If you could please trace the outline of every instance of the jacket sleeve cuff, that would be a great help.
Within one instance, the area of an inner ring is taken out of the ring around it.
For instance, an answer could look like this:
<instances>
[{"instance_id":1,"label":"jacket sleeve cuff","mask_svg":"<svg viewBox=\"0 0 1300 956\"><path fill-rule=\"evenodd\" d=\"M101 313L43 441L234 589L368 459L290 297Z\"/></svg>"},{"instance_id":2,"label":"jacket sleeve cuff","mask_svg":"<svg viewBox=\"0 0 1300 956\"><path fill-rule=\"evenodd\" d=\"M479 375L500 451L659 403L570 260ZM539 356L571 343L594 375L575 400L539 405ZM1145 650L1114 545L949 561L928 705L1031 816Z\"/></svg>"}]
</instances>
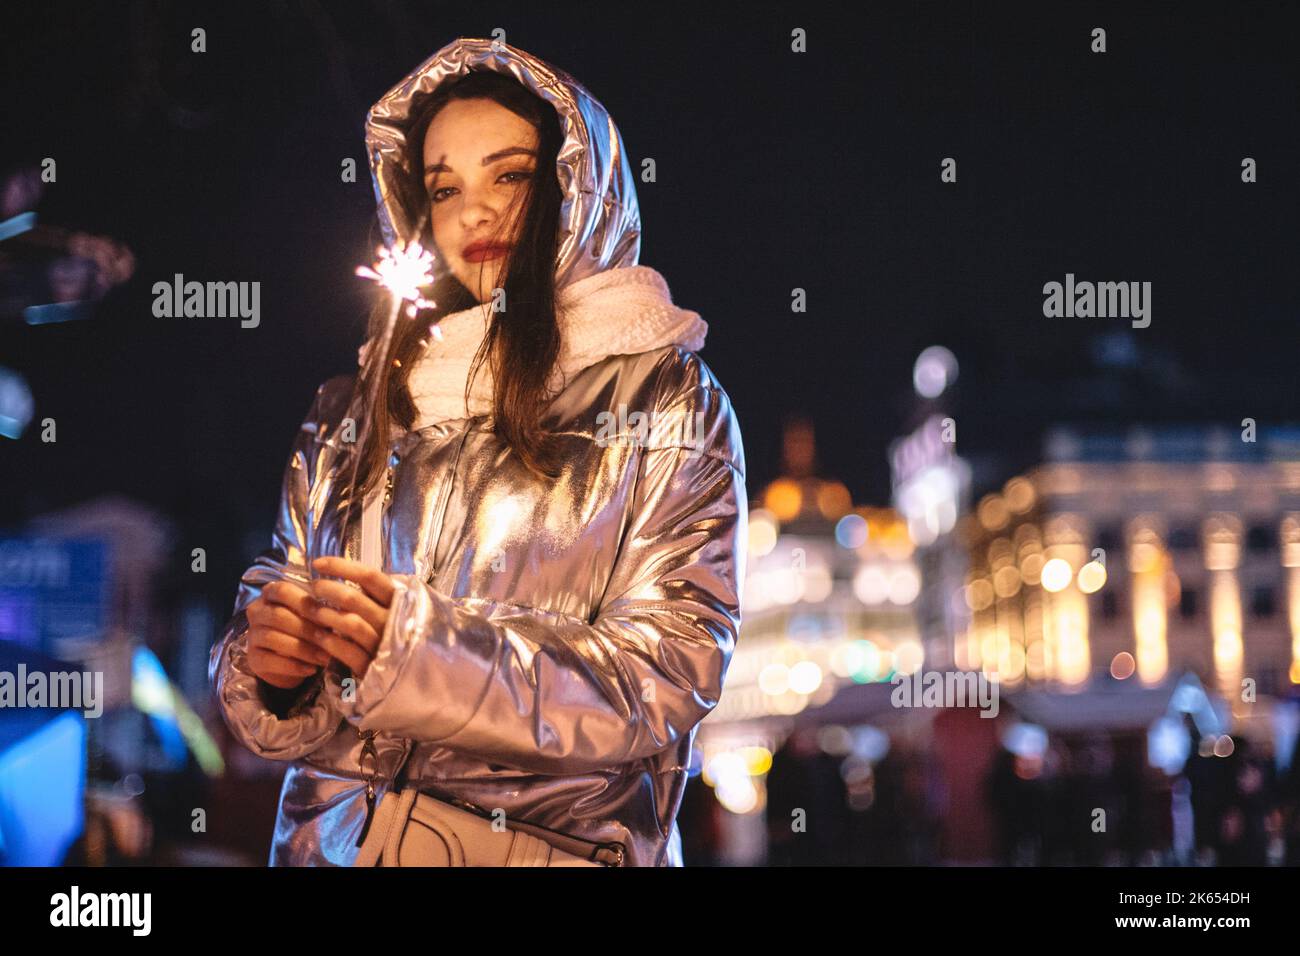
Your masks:
<instances>
[{"instance_id":1,"label":"jacket sleeve cuff","mask_svg":"<svg viewBox=\"0 0 1300 956\"><path fill-rule=\"evenodd\" d=\"M259 680L258 685L261 696L271 713L282 720L301 712L302 708L310 703L321 687L319 675L314 679L304 680L299 686L292 688L280 688Z\"/></svg>"},{"instance_id":2,"label":"jacket sleeve cuff","mask_svg":"<svg viewBox=\"0 0 1300 956\"><path fill-rule=\"evenodd\" d=\"M452 736L470 721L487 686L493 667L484 665L484 656L456 647L456 641L483 646L476 649L491 653L490 635L459 634L453 623L454 606L412 574L391 575L396 589L379 646L365 674L351 695L344 692L340 706L345 718L361 731L380 730L434 743Z\"/></svg>"},{"instance_id":3,"label":"jacket sleeve cuff","mask_svg":"<svg viewBox=\"0 0 1300 956\"><path fill-rule=\"evenodd\" d=\"M271 687L260 680L246 664L246 631L227 641L221 651L216 690L227 724L241 743L258 756L279 760L293 760L315 750L336 733L342 717L333 703L339 696L326 686L329 677L319 673L307 681L295 692L286 692Z\"/></svg>"}]
</instances>

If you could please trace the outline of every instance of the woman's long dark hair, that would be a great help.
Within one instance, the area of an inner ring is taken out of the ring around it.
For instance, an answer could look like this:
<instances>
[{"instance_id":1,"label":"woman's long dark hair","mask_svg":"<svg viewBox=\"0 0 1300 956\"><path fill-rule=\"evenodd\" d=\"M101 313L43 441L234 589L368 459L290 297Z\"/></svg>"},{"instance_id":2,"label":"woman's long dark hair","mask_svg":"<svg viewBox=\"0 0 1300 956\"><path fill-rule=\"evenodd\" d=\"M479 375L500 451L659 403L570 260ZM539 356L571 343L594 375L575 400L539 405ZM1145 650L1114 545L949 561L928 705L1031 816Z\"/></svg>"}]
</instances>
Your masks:
<instances>
[{"instance_id":1,"label":"woman's long dark hair","mask_svg":"<svg viewBox=\"0 0 1300 956\"><path fill-rule=\"evenodd\" d=\"M555 165L563 137L556 111L512 77L492 71L474 71L446 83L414 107L406 136L406 173L398 189L410 223L427 222L431 192L438 187L437 180L426 190L423 174L423 144L429 123L451 99L489 98L535 125L539 141L534 175L513 215L523 215L502 283L505 309L487 312L490 319L484 340L474 359L465 389L467 407L471 384L483 361L489 361L494 382L493 429L535 475L552 479L560 472L552 437L540 427L540 419L551 397L546 385L560 351L554 285L562 194ZM410 319L400 318L391 340L386 362L366 362L367 374L380 376L376 407L365 411L372 423L357 469L357 498L364 497L385 472L392 421L409 430L418 413L408 388L409 374L426 346L430 324L446 315L478 305L475 296L449 272L425 295L438 304ZM368 321L368 337L377 348L391 305L386 295L380 295ZM430 227L426 225L420 240L426 248L434 249ZM358 395L370 394L371 383L367 379L358 384Z\"/></svg>"}]
</instances>

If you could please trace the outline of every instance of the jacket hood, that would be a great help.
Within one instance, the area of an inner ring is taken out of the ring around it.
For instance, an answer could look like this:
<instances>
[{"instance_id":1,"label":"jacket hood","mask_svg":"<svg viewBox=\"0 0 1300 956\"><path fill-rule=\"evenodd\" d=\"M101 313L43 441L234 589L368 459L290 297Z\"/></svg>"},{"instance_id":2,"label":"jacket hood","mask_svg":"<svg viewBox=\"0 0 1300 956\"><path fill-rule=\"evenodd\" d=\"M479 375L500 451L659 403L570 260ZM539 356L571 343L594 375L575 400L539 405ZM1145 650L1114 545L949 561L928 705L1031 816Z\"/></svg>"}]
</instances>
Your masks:
<instances>
[{"instance_id":1,"label":"jacket hood","mask_svg":"<svg viewBox=\"0 0 1300 956\"><path fill-rule=\"evenodd\" d=\"M492 70L512 76L557 110L564 138L557 157L557 174L563 193L556 272L556 289L608 269L637 265L639 255L641 226L635 184L619 131L603 106L578 82L559 69L526 52L495 40L462 38L449 43L416 68L369 110L366 123L366 140L381 227L387 245L413 238L414 228L398 200L398 182L405 170L406 133L413 109L442 84L474 70ZM434 270L445 268L437 257Z\"/></svg>"}]
</instances>

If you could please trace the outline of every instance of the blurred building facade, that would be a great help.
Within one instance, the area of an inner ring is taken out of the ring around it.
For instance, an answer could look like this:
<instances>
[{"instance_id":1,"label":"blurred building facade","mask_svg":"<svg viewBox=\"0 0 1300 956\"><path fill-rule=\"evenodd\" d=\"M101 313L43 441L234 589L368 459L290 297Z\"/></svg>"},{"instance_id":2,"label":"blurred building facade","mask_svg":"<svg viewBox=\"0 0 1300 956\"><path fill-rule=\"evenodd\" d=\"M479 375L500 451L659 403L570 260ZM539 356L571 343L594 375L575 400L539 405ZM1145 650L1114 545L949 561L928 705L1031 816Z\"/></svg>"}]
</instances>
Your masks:
<instances>
[{"instance_id":1,"label":"blurred building facade","mask_svg":"<svg viewBox=\"0 0 1300 956\"><path fill-rule=\"evenodd\" d=\"M845 810L843 767L870 772L870 763L884 754L880 733L865 724L888 694L887 682L902 661L918 662L924 657L914 611L922 580L905 522L892 508L855 506L845 485L816 475L815 440L810 422L794 418L784 430L782 474L758 495L749 516L749 546L742 629L719 703L700 726L697 741L702 779L714 795L722 863L762 863L770 857L768 784L774 758L825 764L831 775L825 812L815 822L820 830L829 815ZM805 795L815 784L799 771L800 789ZM854 691L875 684L886 693L861 695Z\"/></svg>"},{"instance_id":2,"label":"blurred building facade","mask_svg":"<svg viewBox=\"0 0 1300 956\"><path fill-rule=\"evenodd\" d=\"M811 424L792 420L784 435L782 475L754 498L741 636L722 697L697 736L702 781L683 808L686 839L710 834L716 853L688 852L688 863L978 863L1087 865L1281 863L1300 859L1296 755L1300 716L1300 430L1244 426L1241 433L1210 428L1051 429L1036 463L973 502L971 466L957 452L956 358L938 346L918 357L903 435L891 447L892 507L855 507L841 483L818 476ZM1000 690L1002 711L958 705L916 707L891 696L895 678L917 673L980 672Z\"/></svg>"},{"instance_id":3,"label":"blurred building facade","mask_svg":"<svg viewBox=\"0 0 1300 956\"><path fill-rule=\"evenodd\" d=\"M1044 463L1008 481L999 492L987 494L959 525L972 563L962 596L972 616L968 628L954 635L953 656L959 667L996 672L1005 683L1043 683L1078 689L1097 677L1131 678L1148 687L1190 670L1243 717L1253 712L1250 697L1286 694L1300 681L1300 430L1262 430L1247 442L1232 433L1191 428L1104 433L1057 429L1048 436Z\"/></svg>"}]
</instances>

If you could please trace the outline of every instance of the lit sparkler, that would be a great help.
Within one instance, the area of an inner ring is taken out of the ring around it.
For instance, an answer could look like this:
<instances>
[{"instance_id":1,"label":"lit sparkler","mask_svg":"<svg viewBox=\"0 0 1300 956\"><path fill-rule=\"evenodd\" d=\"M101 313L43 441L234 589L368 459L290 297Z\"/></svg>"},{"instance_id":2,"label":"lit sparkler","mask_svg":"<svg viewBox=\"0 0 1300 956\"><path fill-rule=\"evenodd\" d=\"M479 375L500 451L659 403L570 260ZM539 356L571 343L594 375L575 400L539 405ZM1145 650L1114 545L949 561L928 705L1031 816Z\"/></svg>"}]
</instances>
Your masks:
<instances>
[{"instance_id":1,"label":"lit sparkler","mask_svg":"<svg viewBox=\"0 0 1300 956\"><path fill-rule=\"evenodd\" d=\"M421 308L432 308L435 303L424 298L421 289L434 281L432 273L433 255L422 247L417 240L404 247L400 244L392 249L381 246L376 248L379 258L373 267L357 266L356 275L375 281L389 290L396 300L395 304L407 301L406 314L413 318Z\"/></svg>"},{"instance_id":2,"label":"lit sparkler","mask_svg":"<svg viewBox=\"0 0 1300 956\"><path fill-rule=\"evenodd\" d=\"M377 404L380 377L378 365L388 353L399 314L404 311L408 317L414 318L421 309L433 308L437 303L424 297L422 289L433 284L433 253L423 248L418 239L406 244L400 240L391 248L377 247L378 260L371 266L358 266L355 271L358 276L374 281L388 291L392 298L392 306L379 338L367 352L364 363L367 367L357 378L357 388L365 384L369 390L364 415L360 416L360 432L351 451L353 459L347 499L340 531L340 543L345 535L352 509L360 458L372 425L372 413ZM308 533L307 569L309 577L314 579L318 576L312 564L311 543L315 535ZM436 323L428 328L433 338L441 340L442 334ZM313 502L312 513L323 503Z\"/></svg>"}]
</instances>

